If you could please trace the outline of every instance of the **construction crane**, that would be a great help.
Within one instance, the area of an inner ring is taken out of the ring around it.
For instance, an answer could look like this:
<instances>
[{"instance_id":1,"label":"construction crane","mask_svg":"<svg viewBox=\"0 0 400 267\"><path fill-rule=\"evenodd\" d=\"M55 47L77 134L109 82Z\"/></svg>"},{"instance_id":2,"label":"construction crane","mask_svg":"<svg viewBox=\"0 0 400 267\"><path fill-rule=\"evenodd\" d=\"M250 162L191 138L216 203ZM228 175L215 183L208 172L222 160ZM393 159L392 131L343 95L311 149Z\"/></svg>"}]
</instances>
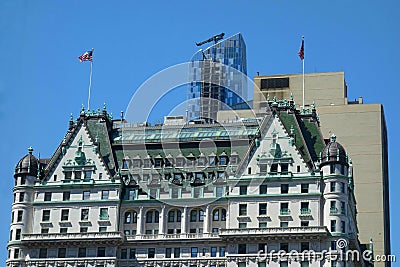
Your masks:
<instances>
[{"instance_id":1,"label":"construction crane","mask_svg":"<svg viewBox=\"0 0 400 267\"><path fill-rule=\"evenodd\" d=\"M226 33L222 33L217 35L216 35L204 41L197 43L195 44L198 46L200 46L206 43L214 41L214 44L218 42L220 40L222 40L225 34Z\"/></svg>"}]
</instances>

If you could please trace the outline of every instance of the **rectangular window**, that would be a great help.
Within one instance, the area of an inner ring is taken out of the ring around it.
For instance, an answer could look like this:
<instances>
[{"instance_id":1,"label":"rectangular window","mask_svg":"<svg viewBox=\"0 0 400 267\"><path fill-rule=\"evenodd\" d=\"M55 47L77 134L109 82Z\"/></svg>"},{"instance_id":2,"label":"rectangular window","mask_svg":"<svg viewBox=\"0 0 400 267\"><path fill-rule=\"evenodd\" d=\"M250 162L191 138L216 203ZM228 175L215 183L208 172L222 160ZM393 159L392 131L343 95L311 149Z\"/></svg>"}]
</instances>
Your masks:
<instances>
[{"instance_id":1,"label":"rectangular window","mask_svg":"<svg viewBox=\"0 0 400 267\"><path fill-rule=\"evenodd\" d=\"M244 185L239 187L240 189L240 195L247 195L247 186Z\"/></svg>"},{"instance_id":2,"label":"rectangular window","mask_svg":"<svg viewBox=\"0 0 400 267\"><path fill-rule=\"evenodd\" d=\"M289 251L289 244L287 243L280 243L280 250L287 252Z\"/></svg>"},{"instance_id":3,"label":"rectangular window","mask_svg":"<svg viewBox=\"0 0 400 267\"><path fill-rule=\"evenodd\" d=\"M17 222L21 222L23 218L23 211L21 210L19 210L17 214Z\"/></svg>"},{"instance_id":4,"label":"rectangular window","mask_svg":"<svg viewBox=\"0 0 400 267\"><path fill-rule=\"evenodd\" d=\"M335 164L330 164L330 174L334 174L335 172Z\"/></svg>"},{"instance_id":5,"label":"rectangular window","mask_svg":"<svg viewBox=\"0 0 400 267\"><path fill-rule=\"evenodd\" d=\"M20 192L19 195L19 202L24 202L24 198L25 194L24 192Z\"/></svg>"},{"instance_id":6,"label":"rectangular window","mask_svg":"<svg viewBox=\"0 0 400 267\"><path fill-rule=\"evenodd\" d=\"M330 182L330 192L335 192L336 190L336 182Z\"/></svg>"},{"instance_id":7,"label":"rectangular window","mask_svg":"<svg viewBox=\"0 0 400 267\"><path fill-rule=\"evenodd\" d=\"M21 229L17 229L16 231L16 235L15 239L18 240L22 239L21 238Z\"/></svg>"},{"instance_id":8,"label":"rectangular window","mask_svg":"<svg viewBox=\"0 0 400 267\"><path fill-rule=\"evenodd\" d=\"M89 209L85 208L86 209L81 209L81 221L85 221L89 220Z\"/></svg>"},{"instance_id":9,"label":"rectangular window","mask_svg":"<svg viewBox=\"0 0 400 267\"><path fill-rule=\"evenodd\" d=\"M105 257L105 249L106 251L105 247L98 247L97 252L97 257Z\"/></svg>"},{"instance_id":10,"label":"rectangular window","mask_svg":"<svg viewBox=\"0 0 400 267\"><path fill-rule=\"evenodd\" d=\"M84 191L83 194L83 200L90 200L90 191Z\"/></svg>"},{"instance_id":11,"label":"rectangular window","mask_svg":"<svg viewBox=\"0 0 400 267\"><path fill-rule=\"evenodd\" d=\"M48 234L49 232L49 228L41 228L41 234Z\"/></svg>"},{"instance_id":12,"label":"rectangular window","mask_svg":"<svg viewBox=\"0 0 400 267\"><path fill-rule=\"evenodd\" d=\"M280 88L288 88L289 86L289 78L268 78L266 79L261 79L261 89Z\"/></svg>"},{"instance_id":13,"label":"rectangular window","mask_svg":"<svg viewBox=\"0 0 400 267\"><path fill-rule=\"evenodd\" d=\"M14 259L18 259L19 258L19 254L20 250L18 249L14 249Z\"/></svg>"},{"instance_id":14,"label":"rectangular window","mask_svg":"<svg viewBox=\"0 0 400 267\"><path fill-rule=\"evenodd\" d=\"M120 255L121 259L127 259L127 249L121 249L121 257Z\"/></svg>"},{"instance_id":15,"label":"rectangular window","mask_svg":"<svg viewBox=\"0 0 400 267\"><path fill-rule=\"evenodd\" d=\"M82 172L80 171L75 171L74 174L74 179L76 180L80 180L82 176Z\"/></svg>"},{"instance_id":16,"label":"rectangular window","mask_svg":"<svg viewBox=\"0 0 400 267\"><path fill-rule=\"evenodd\" d=\"M282 163L281 166L281 174L285 175L288 174L288 164L286 163Z\"/></svg>"},{"instance_id":17,"label":"rectangular window","mask_svg":"<svg viewBox=\"0 0 400 267\"><path fill-rule=\"evenodd\" d=\"M191 257L198 257L198 248L196 247L191 247Z\"/></svg>"},{"instance_id":18,"label":"rectangular window","mask_svg":"<svg viewBox=\"0 0 400 267\"><path fill-rule=\"evenodd\" d=\"M64 192L63 193L63 201L69 201L70 199L70 192L68 191Z\"/></svg>"},{"instance_id":19,"label":"rectangular window","mask_svg":"<svg viewBox=\"0 0 400 267\"><path fill-rule=\"evenodd\" d=\"M180 248L174 248L174 258L180 258Z\"/></svg>"},{"instance_id":20,"label":"rectangular window","mask_svg":"<svg viewBox=\"0 0 400 267\"><path fill-rule=\"evenodd\" d=\"M301 252L302 252L306 250L308 251L310 246L309 247L309 242L301 242Z\"/></svg>"},{"instance_id":21,"label":"rectangular window","mask_svg":"<svg viewBox=\"0 0 400 267\"><path fill-rule=\"evenodd\" d=\"M71 180L72 176L72 172L70 171L65 171L64 174L64 179L67 181Z\"/></svg>"},{"instance_id":22,"label":"rectangular window","mask_svg":"<svg viewBox=\"0 0 400 267\"><path fill-rule=\"evenodd\" d=\"M287 184L281 184L281 194L287 194L289 190L289 185Z\"/></svg>"},{"instance_id":23,"label":"rectangular window","mask_svg":"<svg viewBox=\"0 0 400 267\"><path fill-rule=\"evenodd\" d=\"M309 191L309 184L301 184L301 193L308 193Z\"/></svg>"},{"instance_id":24,"label":"rectangular window","mask_svg":"<svg viewBox=\"0 0 400 267\"><path fill-rule=\"evenodd\" d=\"M247 252L247 245L245 244L238 244L238 254L246 254Z\"/></svg>"},{"instance_id":25,"label":"rectangular window","mask_svg":"<svg viewBox=\"0 0 400 267\"><path fill-rule=\"evenodd\" d=\"M267 185L260 185L259 190L260 192L258 193L263 194L267 194Z\"/></svg>"},{"instance_id":26,"label":"rectangular window","mask_svg":"<svg viewBox=\"0 0 400 267\"><path fill-rule=\"evenodd\" d=\"M199 187L194 187L193 190L193 198L200 198L201 196L201 188Z\"/></svg>"},{"instance_id":27,"label":"rectangular window","mask_svg":"<svg viewBox=\"0 0 400 267\"><path fill-rule=\"evenodd\" d=\"M259 203L259 215L266 215L267 213L267 203Z\"/></svg>"},{"instance_id":28,"label":"rectangular window","mask_svg":"<svg viewBox=\"0 0 400 267\"><path fill-rule=\"evenodd\" d=\"M278 166L278 164L272 164L270 170L270 174L277 174Z\"/></svg>"},{"instance_id":29,"label":"rectangular window","mask_svg":"<svg viewBox=\"0 0 400 267\"><path fill-rule=\"evenodd\" d=\"M309 221L301 221L301 222L300 226L303 227L308 227L309 225Z\"/></svg>"},{"instance_id":30,"label":"rectangular window","mask_svg":"<svg viewBox=\"0 0 400 267\"><path fill-rule=\"evenodd\" d=\"M108 199L109 197L109 190L103 190L101 194L101 199Z\"/></svg>"},{"instance_id":31,"label":"rectangular window","mask_svg":"<svg viewBox=\"0 0 400 267\"><path fill-rule=\"evenodd\" d=\"M65 258L66 256L66 248L58 248L58 258Z\"/></svg>"},{"instance_id":32,"label":"rectangular window","mask_svg":"<svg viewBox=\"0 0 400 267\"><path fill-rule=\"evenodd\" d=\"M341 193L345 193L345 183L344 182L340 182L340 191Z\"/></svg>"},{"instance_id":33,"label":"rectangular window","mask_svg":"<svg viewBox=\"0 0 400 267\"><path fill-rule=\"evenodd\" d=\"M331 220L331 232L336 232L336 220Z\"/></svg>"},{"instance_id":34,"label":"rectangular window","mask_svg":"<svg viewBox=\"0 0 400 267\"><path fill-rule=\"evenodd\" d=\"M69 217L69 210L67 209L62 209L61 212L61 221L68 221Z\"/></svg>"},{"instance_id":35,"label":"rectangular window","mask_svg":"<svg viewBox=\"0 0 400 267\"><path fill-rule=\"evenodd\" d=\"M211 257L217 257L217 247L211 247Z\"/></svg>"},{"instance_id":36,"label":"rectangular window","mask_svg":"<svg viewBox=\"0 0 400 267\"><path fill-rule=\"evenodd\" d=\"M108 208L100 208L100 218L98 219L103 220L108 220L109 218L108 212Z\"/></svg>"},{"instance_id":37,"label":"rectangular window","mask_svg":"<svg viewBox=\"0 0 400 267\"><path fill-rule=\"evenodd\" d=\"M45 192L44 199L44 201L51 201L52 197L52 192Z\"/></svg>"},{"instance_id":38,"label":"rectangular window","mask_svg":"<svg viewBox=\"0 0 400 267\"><path fill-rule=\"evenodd\" d=\"M42 221L50 221L50 210L43 210L42 213Z\"/></svg>"},{"instance_id":39,"label":"rectangular window","mask_svg":"<svg viewBox=\"0 0 400 267\"><path fill-rule=\"evenodd\" d=\"M171 187L171 198L173 199L177 199L179 196L179 188L177 188L173 187L172 189Z\"/></svg>"},{"instance_id":40,"label":"rectangular window","mask_svg":"<svg viewBox=\"0 0 400 267\"><path fill-rule=\"evenodd\" d=\"M224 247L220 247L219 250L219 257L225 257L226 252L226 248Z\"/></svg>"},{"instance_id":41,"label":"rectangular window","mask_svg":"<svg viewBox=\"0 0 400 267\"><path fill-rule=\"evenodd\" d=\"M219 198L223 196L223 187L216 187L216 197Z\"/></svg>"},{"instance_id":42,"label":"rectangular window","mask_svg":"<svg viewBox=\"0 0 400 267\"><path fill-rule=\"evenodd\" d=\"M68 232L68 228L67 227L64 227L60 228L60 233L62 234L66 234Z\"/></svg>"},{"instance_id":43,"label":"rectangular window","mask_svg":"<svg viewBox=\"0 0 400 267\"><path fill-rule=\"evenodd\" d=\"M154 259L154 258L156 254L156 249L154 248L148 248L147 251L147 257L150 259Z\"/></svg>"},{"instance_id":44,"label":"rectangular window","mask_svg":"<svg viewBox=\"0 0 400 267\"><path fill-rule=\"evenodd\" d=\"M247 204L239 204L239 216L246 216L247 214Z\"/></svg>"},{"instance_id":45,"label":"rectangular window","mask_svg":"<svg viewBox=\"0 0 400 267\"><path fill-rule=\"evenodd\" d=\"M246 229L247 227L247 223L246 222L242 222L240 223L239 224L239 229Z\"/></svg>"},{"instance_id":46,"label":"rectangular window","mask_svg":"<svg viewBox=\"0 0 400 267\"><path fill-rule=\"evenodd\" d=\"M39 251L39 258L47 258L47 248L40 248Z\"/></svg>"},{"instance_id":47,"label":"rectangular window","mask_svg":"<svg viewBox=\"0 0 400 267\"><path fill-rule=\"evenodd\" d=\"M345 202L341 201L341 214L346 214L346 206Z\"/></svg>"},{"instance_id":48,"label":"rectangular window","mask_svg":"<svg viewBox=\"0 0 400 267\"><path fill-rule=\"evenodd\" d=\"M88 227L80 227L80 233L87 233L88 231Z\"/></svg>"},{"instance_id":49,"label":"rectangular window","mask_svg":"<svg viewBox=\"0 0 400 267\"><path fill-rule=\"evenodd\" d=\"M267 223L265 222L260 222L259 224L259 228L267 228Z\"/></svg>"},{"instance_id":50,"label":"rectangular window","mask_svg":"<svg viewBox=\"0 0 400 267\"><path fill-rule=\"evenodd\" d=\"M131 259L135 259L136 257L136 249L135 248L131 248L129 251L129 258Z\"/></svg>"},{"instance_id":51,"label":"rectangular window","mask_svg":"<svg viewBox=\"0 0 400 267\"><path fill-rule=\"evenodd\" d=\"M171 258L172 252L172 248L166 248L165 253L165 258Z\"/></svg>"},{"instance_id":52,"label":"rectangular window","mask_svg":"<svg viewBox=\"0 0 400 267\"><path fill-rule=\"evenodd\" d=\"M92 176L92 171L85 171L84 174L84 181L90 181L90 180Z\"/></svg>"},{"instance_id":53,"label":"rectangular window","mask_svg":"<svg viewBox=\"0 0 400 267\"><path fill-rule=\"evenodd\" d=\"M283 228L288 228L289 227L288 222L280 222L280 227Z\"/></svg>"}]
</instances>

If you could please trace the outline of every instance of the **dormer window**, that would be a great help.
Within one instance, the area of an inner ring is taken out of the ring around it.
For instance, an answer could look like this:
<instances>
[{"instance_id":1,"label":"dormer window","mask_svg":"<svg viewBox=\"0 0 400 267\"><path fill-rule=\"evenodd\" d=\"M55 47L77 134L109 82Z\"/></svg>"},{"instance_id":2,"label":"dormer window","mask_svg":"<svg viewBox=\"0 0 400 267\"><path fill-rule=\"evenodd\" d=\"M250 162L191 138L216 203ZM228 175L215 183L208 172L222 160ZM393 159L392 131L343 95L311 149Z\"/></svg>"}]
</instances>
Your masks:
<instances>
[{"instance_id":1,"label":"dormer window","mask_svg":"<svg viewBox=\"0 0 400 267\"><path fill-rule=\"evenodd\" d=\"M177 156L176 161L176 167L183 167L185 163L185 159L181 154Z\"/></svg>"},{"instance_id":2,"label":"dormer window","mask_svg":"<svg viewBox=\"0 0 400 267\"><path fill-rule=\"evenodd\" d=\"M270 169L270 173L273 174L277 174L278 168L278 164L272 164Z\"/></svg>"},{"instance_id":3,"label":"dormer window","mask_svg":"<svg viewBox=\"0 0 400 267\"><path fill-rule=\"evenodd\" d=\"M234 151L231 155L230 160L230 164L233 165L237 165L239 161L239 158L237 153L235 152Z\"/></svg>"},{"instance_id":4,"label":"dormer window","mask_svg":"<svg viewBox=\"0 0 400 267\"><path fill-rule=\"evenodd\" d=\"M187 166L191 167L195 165L195 158L193 154L191 152L187 157Z\"/></svg>"},{"instance_id":5,"label":"dormer window","mask_svg":"<svg viewBox=\"0 0 400 267\"><path fill-rule=\"evenodd\" d=\"M159 158L158 158L154 160L156 161L155 162L154 166L157 168L158 168L162 167L163 163L163 160Z\"/></svg>"},{"instance_id":6,"label":"dormer window","mask_svg":"<svg viewBox=\"0 0 400 267\"><path fill-rule=\"evenodd\" d=\"M228 157L226 156L220 156L219 159L219 165L227 165L228 161Z\"/></svg>"},{"instance_id":7,"label":"dormer window","mask_svg":"<svg viewBox=\"0 0 400 267\"><path fill-rule=\"evenodd\" d=\"M143 160L143 167L146 168L151 168L152 164L152 161L149 155L148 157Z\"/></svg>"},{"instance_id":8,"label":"dormer window","mask_svg":"<svg viewBox=\"0 0 400 267\"><path fill-rule=\"evenodd\" d=\"M216 164L216 157L214 156L210 156L208 159L210 167L211 166L215 166Z\"/></svg>"},{"instance_id":9,"label":"dormer window","mask_svg":"<svg viewBox=\"0 0 400 267\"><path fill-rule=\"evenodd\" d=\"M123 169L128 169L129 167L129 160L127 159L123 159L122 166Z\"/></svg>"}]
</instances>

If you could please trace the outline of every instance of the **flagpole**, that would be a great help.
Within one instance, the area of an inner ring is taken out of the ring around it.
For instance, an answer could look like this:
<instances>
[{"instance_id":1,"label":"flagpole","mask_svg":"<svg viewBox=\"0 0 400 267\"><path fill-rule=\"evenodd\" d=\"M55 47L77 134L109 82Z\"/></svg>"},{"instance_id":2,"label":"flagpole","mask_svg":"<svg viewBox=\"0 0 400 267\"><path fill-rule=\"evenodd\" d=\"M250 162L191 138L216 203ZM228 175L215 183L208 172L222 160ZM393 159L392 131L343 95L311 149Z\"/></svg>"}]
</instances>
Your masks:
<instances>
[{"instance_id":1,"label":"flagpole","mask_svg":"<svg viewBox=\"0 0 400 267\"><path fill-rule=\"evenodd\" d=\"M90 110L90 98L91 94L92 78L92 72L93 64L93 60L94 59L90 60L90 75L89 82L88 97L88 106L87 110ZM93 54L94 48L92 48L92 56Z\"/></svg>"},{"instance_id":2,"label":"flagpole","mask_svg":"<svg viewBox=\"0 0 400 267\"><path fill-rule=\"evenodd\" d=\"M303 105L303 109L305 109L305 71L304 73L305 65L305 59L303 56L302 63L302 97ZM302 36L302 40L304 46L304 44L304 36ZM303 50L304 52L304 47L303 45Z\"/></svg>"},{"instance_id":3,"label":"flagpole","mask_svg":"<svg viewBox=\"0 0 400 267\"><path fill-rule=\"evenodd\" d=\"M305 63L304 62L304 58L302 61L302 90L303 98L302 96L303 105L303 109L305 109L305 76L304 67Z\"/></svg>"}]
</instances>

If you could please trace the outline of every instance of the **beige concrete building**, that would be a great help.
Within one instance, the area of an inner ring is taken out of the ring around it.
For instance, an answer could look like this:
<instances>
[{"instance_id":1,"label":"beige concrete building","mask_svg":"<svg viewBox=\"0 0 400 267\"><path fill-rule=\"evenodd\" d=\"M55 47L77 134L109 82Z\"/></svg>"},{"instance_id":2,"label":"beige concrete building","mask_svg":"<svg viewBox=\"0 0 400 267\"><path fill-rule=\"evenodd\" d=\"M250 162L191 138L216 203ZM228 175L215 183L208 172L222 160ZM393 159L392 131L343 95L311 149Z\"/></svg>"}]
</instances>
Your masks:
<instances>
[{"instance_id":1,"label":"beige concrete building","mask_svg":"<svg viewBox=\"0 0 400 267\"><path fill-rule=\"evenodd\" d=\"M353 161L355 181L355 191L358 213L358 224L361 243L368 243L372 237L375 255L390 254L390 230L388 170L387 133L383 106L379 104L365 104L361 97L354 101L349 101L347 97L347 87L344 76L344 72L328 72L324 73L310 73L305 75L305 103L306 107L314 102L321 121L321 129L325 139L333 133L337 135L339 140L346 148ZM298 106L302 105L302 74L285 74L281 75L254 76L255 87L254 100L254 110L262 109L265 104L265 98L290 99L292 95ZM383 263L376 263L376 266L383 266Z\"/></svg>"}]
</instances>

